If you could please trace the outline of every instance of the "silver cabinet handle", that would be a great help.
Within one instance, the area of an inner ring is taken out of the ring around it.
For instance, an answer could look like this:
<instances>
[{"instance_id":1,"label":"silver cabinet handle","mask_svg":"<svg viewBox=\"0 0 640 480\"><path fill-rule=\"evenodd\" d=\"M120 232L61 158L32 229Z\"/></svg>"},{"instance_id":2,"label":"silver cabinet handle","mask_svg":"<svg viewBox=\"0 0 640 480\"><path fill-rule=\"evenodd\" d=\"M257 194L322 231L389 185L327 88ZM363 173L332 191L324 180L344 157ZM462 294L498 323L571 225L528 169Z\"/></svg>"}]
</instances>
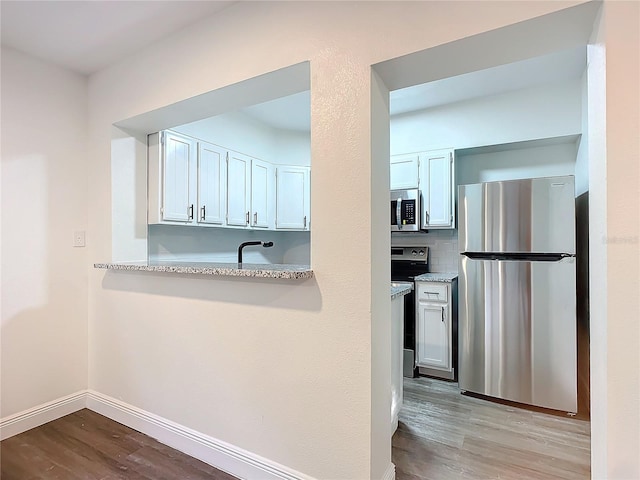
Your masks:
<instances>
[{"instance_id":1,"label":"silver cabinet handle","mask_svg":"<svg viewBox=\"0 0 640 480\"><path fill-rule=\"evenodd\" d=\"M396 216L397 226L400 231L402 228L401 219L402 209L401 207L402 203L402 199L398 198L397 202L396 211Z\"/></svg>"},{"instance_id":2,"label":"silver cabinet handle","mask_svg":"<svg viewBox=\"0 0 640 480\"><path fill-rule=\"evenodd\" d=\"M246 224L249 225L250 219L250 213L248 210L246 213Z\"/></svg>"},{"instance_id":3,"label":"silver cabinet handle","mask_svg":"<svg viewBox=\"0 0 640 480\"><path fill-rule=\"evenodd\" d=\"M446 321L445 320L445 308L443 307L441 307L442 313L442 322Z\"/></svg>"},{"instance_id":4,"label":"silver cabinet handle","mask_svg":"<svg viewBox=\"0 0 640 480\"><path fill-rule=\"evenodd\" d=\"M201 209L201 219L203 222L206 218L206 206L202 206Z\"/></svg>"},{"instance_id":5,"label":"silver cabinet handle","mask_svg":"<svg viewBox=\"0 0 640 480\"><path fill-rule=\"evenodd\" d=\"M254 225L257 225L258 219L258 214L256 211L254 214Z\"/></svg>"},{"instance_id":6,"label":"silver cabinet handle","mask_svg":"<svg viewBox=\"0 0 640 480\"><path fill-rule=\"evenodd\" d=\"M307 226L307 217L305 214L303 221L304 228L308 227Z\"/></svg>"},{"instance_id":7,"label":"silver cabinet handle","mask_svg":"<svg viewBox=\"0 0 640 480\"><path fill-rule=\"evenodd\" d=\"M191 204L188 210L188 216L189 220L193 220L194 216L194 206L195 205Z\"/></svg>"}]
</instances>

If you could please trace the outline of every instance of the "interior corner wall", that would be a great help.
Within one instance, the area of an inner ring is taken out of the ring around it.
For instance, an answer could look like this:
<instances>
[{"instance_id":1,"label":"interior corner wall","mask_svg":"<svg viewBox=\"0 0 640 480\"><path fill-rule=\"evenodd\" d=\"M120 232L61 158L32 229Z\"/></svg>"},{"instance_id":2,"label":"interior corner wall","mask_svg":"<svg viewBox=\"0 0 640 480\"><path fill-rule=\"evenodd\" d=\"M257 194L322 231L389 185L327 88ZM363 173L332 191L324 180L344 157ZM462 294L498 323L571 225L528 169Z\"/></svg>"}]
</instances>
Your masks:
<instances>
[{"instance_id":1,"label":"interior corner wall","mask_svg":"<svg viewBox=\"0 0 640 480\"><path fill-rule=\"evenodd\" d=\"M77 392L87 388L87 249L73 246L74 231L87 231L87 169L86 160L87 82L86 78L3 46L1 55L2 137L1 173L2 189L1 209L2 233L1 272L1 418L6 417ZM89 232L86 237L87 244L95 241Z\"/></svg>"}]
</instances>

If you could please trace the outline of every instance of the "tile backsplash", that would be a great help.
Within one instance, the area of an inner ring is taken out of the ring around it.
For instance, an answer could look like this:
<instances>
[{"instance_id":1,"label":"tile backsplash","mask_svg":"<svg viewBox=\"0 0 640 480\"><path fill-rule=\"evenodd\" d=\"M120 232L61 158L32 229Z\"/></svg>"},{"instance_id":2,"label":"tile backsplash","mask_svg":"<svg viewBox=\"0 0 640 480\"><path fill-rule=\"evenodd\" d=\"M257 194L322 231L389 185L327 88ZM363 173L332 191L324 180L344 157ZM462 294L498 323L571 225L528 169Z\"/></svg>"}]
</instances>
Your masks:
<instances>
[{"instance_id":1,"label":"tile backsplash","mask_svg":"<svg viewBox=\"0 0 640 480\"><path fill-rule=\"evenodd\" d=\"M392 246L399 245L417 245L415 246L427 245L429 249L428 267L430 272L437 273L447 273L458 272L458 230L432 230L425 233L410 233L392 234L391 241Z\"/></svg>"},{"instance_id":2,"label":"tile backsplash","mask_svg":"<svg viewBox=\"0 0 640 480\"><path fill-rule=\"evenodd\" d=\"M428 262L430 271L438 273L458 272L458 260L459 256L458 245L458 230L432 230L426 234L427 240L427 244L429 247L429 257Z\"/></svg>"}]
</instances>

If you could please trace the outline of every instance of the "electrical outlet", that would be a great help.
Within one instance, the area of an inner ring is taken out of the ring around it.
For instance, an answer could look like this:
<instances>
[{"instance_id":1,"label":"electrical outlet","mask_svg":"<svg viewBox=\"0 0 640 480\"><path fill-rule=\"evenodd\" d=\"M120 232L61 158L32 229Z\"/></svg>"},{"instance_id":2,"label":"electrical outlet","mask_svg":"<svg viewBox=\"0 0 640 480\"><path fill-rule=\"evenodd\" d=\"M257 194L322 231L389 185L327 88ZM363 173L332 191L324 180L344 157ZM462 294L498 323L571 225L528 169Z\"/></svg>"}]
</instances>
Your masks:
<instances>
[{"instance_id":1,"label":"electrical outlet","mask_svg":"<svg viewBox=\"0 0 640 480\"><path fill-rule=\"evenodd\" d=\"M85 247L85 231L74 231L73 236L73 246L76 247Z\"/></svg>"}]
</instances>

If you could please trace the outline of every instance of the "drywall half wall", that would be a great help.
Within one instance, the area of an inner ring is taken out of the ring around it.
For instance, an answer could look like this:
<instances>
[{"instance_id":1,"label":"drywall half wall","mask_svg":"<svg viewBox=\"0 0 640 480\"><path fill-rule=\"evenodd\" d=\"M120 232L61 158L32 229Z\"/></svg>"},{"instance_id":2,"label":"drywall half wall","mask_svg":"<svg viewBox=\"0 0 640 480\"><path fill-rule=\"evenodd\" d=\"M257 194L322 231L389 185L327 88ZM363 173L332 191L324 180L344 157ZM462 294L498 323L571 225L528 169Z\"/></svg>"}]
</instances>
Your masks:
<instances>
[{"instance_id":1,"label":"drywall half wall","mask_svg":"<svg viewBox=\"0 0 640 480\"><path fill-rule=\"evenodd\" d=\"M1 418L10 416L87 388L87 247L73 247L74 233L87 231L87 204L86 125L87 83L86 78L4 47L1 53L2 178L1 325ZM94 241L89 232L85 237L88 244Z\"/></svg>"},{"instance_id":2,"label":"drywall half wall","mask_svg":"<svg viewBox=\"0 0 640 480\"><path fill-rule=\"evenodd\" d=\"M115 122L262 74L305 61L310 61L311 95L312 216L311 253L315 279L297 283L91 271L89 275L89 388L317 478L344 479L384 478L390 464L389 416L374 415L386 402L371 397L391 381L383 367L371 361L378 349L387 353L389 299L382 298L386 269L375 262L388 262L387 209L373 209L375 188L384 188L387 163L371 159L388 155L386 139L379 142L372 135L372 77L370 65L509 25L507 34L519 28L536 39L522 43L534 56L575 34L575 21L550 32L548 28L530 29L521 22L577 3L558 2L236 2L215 17L209 18L90 78L89 95L90 155L90 234L97 239L88 252L96 262L111 256L111 127ZM616 447L628 451L615 434L633 429L625 438L638 432L613 409L605 408L593 413L607 426L605 460L617 460ZM608 394L624 402L637 399L627 389L638 380L638 369L621 363L618 375L633 381L608 383ZM630 289L615 278L625 267L615 264L608 273L609 288ZM617 477L635 473L636 463L624 463ZM500 38L495 47L514 52L513 43ZM353 215L344 205L354 205L371 215ZM638 352L625 338L621 354ZM471 52L474 61L491 52ZM623 219L613 210L608 221ZM630 115L619 112L618 124ZM627 20L615 17L612 27ZM637 187L637 180L627 179L631 187ZM629 58L635 69L638 58Z\"/></svg>"}]
</instances>

